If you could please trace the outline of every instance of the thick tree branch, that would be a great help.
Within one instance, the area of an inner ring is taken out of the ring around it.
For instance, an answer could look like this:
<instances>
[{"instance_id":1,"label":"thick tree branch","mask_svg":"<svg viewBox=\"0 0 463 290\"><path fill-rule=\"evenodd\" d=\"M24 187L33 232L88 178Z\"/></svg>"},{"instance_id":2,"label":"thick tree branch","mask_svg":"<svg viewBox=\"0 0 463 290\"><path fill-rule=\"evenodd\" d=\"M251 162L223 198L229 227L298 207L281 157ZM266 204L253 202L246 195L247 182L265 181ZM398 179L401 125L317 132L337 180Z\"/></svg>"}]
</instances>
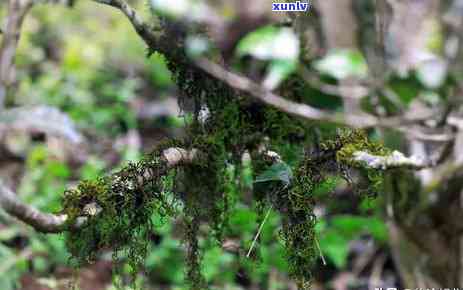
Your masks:
<instances>
[{"instance_id":1,"label":"thick tree branch","mask_svg":"<svg viewBox=\"0 0 463 290\"><path fill-rule=\"evenodd\" d=\"M16 218L33 227L38 231L46 233L57 233L77 228L86 222L87 217L83 216L77 219L76 224L71 225L67 224L67 215L58 215L43 213L31 206L24 203L18 199L18 196L0 182L0 207L4 209L7 213ZM432 164L414 157L409 158L405 157L402 153L395 151L390 156L375 156L365 152L358 152L354 153L354 161L360 162L364 166L368 168L384 170L394 168L399 168L420 169L431 166ZM166 149L162 152L161 157L169 169L191 163L198 159L200 152L196 149L188 150L176 147ZM90 204L84 207L84 212L88 212L88 215L94 215L98 214L100 210L96 204ZM275 153L266 150L266 154L270 157L279 156Z\"/></svg>"},{"instance_id":2,"label":"thick tree branch","mask_svg":"<svg viewBox=\"0 0 463 290\"><path fill-rule=\"evenodd\" d=\"M10 215L18 219L31 226L39 232L48 233L57 233L77 228L86 222L87 218L83 217L78 218L76 224L72 225L68 225L66 215L58 215L41 212L35 208L20 201L16 194L14 193L0 181L0 208L2 208ZM172 168L186 164L192 163L200 155L197 149L188 150L181 148L174 147L174 148L165 149L160 157L166 162L167 168ZM83 209L90 215L99 214L98 205L94 204L89 204Z\"/></svg>"}]
</instances>

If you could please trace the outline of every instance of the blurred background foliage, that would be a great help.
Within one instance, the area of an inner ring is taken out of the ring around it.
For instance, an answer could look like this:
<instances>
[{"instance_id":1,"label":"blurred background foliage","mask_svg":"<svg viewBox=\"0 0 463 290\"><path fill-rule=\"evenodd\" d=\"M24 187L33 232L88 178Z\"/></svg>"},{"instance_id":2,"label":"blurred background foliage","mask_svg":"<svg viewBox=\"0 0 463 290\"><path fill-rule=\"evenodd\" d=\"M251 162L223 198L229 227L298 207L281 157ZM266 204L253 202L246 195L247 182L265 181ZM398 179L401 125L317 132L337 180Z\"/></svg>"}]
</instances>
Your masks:
<instances>
[{"instance_id":1,"label":"blurred background foliage","mask_svg":"<svg viewBox=\"0 0 463 290\"><path fill-rule=\"evenodd\" d=\"M36 136L24 143L19 135L13 138L10 147L20 147L26 166L11 178L17 182L17 191L26 202L46 212L59 212L62 191L82 179L88 179L109 172L131 160L135 160L163 138L181 135L187 118L171 100L177 93L162 55L156 54L147 57L147 51L125 18L109 7L97 7L87 1L79 1L72 9L58 5L50 6L36 6L26 20L17 56L18 90L14 99L7 100L8 105L47 105L56 107L68 114L90 142L83 151L73 149L63 153L61 141ZM249 171L228 189L237 197L227 233L229 247L220 247L206 238L200 241L205 250L203 258L203 273L213 289L295 289L286 274L287 267L279 237L279 216L272 212L264 224L260 239L249 259L245 257L261 221L244 197L253 185L252 170L249 164L243 163ZM381 199L361 199L350 194L341 180L333 179L329 185L322 187L317 191L319 223L317 227L320 251L327 263L320 262L314 287L335 288L340 277L353 277L353 272L361 272L378 257L390 261L387 239L386 226L380 218ZM77 279L82 289L112 289L110 256L102 256L101 261L73 273L62 235L45 235L37 233L25 226L1 215L0 222L0 289L61 289ZM145 289L185 289L182 245L176 220L163 220L158 216L153 216L153 221L160 226L153 237L144 275L139 276ZM341 74L366 74L366 67L361 55L341 52L329 56L313 65L328 78L334 80ZM400 106L407 106L417 95L421 84L415 79L398 79L392 87L400 98ZM265 29L243 40L238 49L241 54L254 54L253 48L263 42L273 31ZM309 88L305 93L312 95L308 103L331 108L341 105L334 97ZM282 63L273 57L272 67L278 75L269 81L270 86L287 77L295 68L295 63ZM363 289L368 282L353 279L350 283L357 289ZM396 280L394 267L390 265L386 268ZM140 4L139 9L148 15L148 8ZM3 4L0 16L6 15ZM295 153L290 147L288 153Z\"/></svg>"}]
</instances>

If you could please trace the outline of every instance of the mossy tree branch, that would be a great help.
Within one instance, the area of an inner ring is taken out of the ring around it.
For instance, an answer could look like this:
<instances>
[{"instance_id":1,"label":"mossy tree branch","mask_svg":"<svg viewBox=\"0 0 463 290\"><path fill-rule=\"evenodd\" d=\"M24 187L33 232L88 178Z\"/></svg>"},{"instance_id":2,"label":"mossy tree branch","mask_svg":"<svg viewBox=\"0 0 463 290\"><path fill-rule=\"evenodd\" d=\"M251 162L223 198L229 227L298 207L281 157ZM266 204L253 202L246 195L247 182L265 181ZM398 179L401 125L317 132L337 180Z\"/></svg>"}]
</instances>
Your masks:
<instances>
[{"instance_id":1,"label":"mossy tree branch","mask_svg":"<svg viewBox=\"0 0 463 290\"><path fill-rule=\"evenodd\" d=\"M71 225L67 223L68 217L63 214L55 214L43 213L35 208L20 201L15 193L0 182L0 206L9 214L31 226L39 232L48 233L56 233L76 229L86 222L87 217L80 217L75 224ZM390 155L384 156L375 155L364 151L357 151L352 154L351 161L359 164L367 169L373 169L384 170L398 168L404 168L417 170L433 166L432 162L413 157L408 158L398 151L394 151ZM188 150L178 147L172 147L163 150L162 157L169 169L179 166L190 164L196 160L201 154L197 149Z\"/></svg>"},{"instance_id":2,"label":"mossy tree branch","mask_svg":"<svg viewBox=\"0 0 463 290\"><path fill-rule=\"evenodd\" d=\"M83 225L87 220L87 216L78 217L74 223L70 225L68 222L68 216L64 214L56 214L44 213L33 207L22 202L15 193L6 186L0 182L0 207L10 215L31 226L37 231L45 233L56 233L75 230ZM186 164L191 164L195 159L199 157L200 153L196 149L188 150L177 147L171 147L162 151L161 158L165 164L167 169L169 169Z\"/></svg>"}]
</instances>

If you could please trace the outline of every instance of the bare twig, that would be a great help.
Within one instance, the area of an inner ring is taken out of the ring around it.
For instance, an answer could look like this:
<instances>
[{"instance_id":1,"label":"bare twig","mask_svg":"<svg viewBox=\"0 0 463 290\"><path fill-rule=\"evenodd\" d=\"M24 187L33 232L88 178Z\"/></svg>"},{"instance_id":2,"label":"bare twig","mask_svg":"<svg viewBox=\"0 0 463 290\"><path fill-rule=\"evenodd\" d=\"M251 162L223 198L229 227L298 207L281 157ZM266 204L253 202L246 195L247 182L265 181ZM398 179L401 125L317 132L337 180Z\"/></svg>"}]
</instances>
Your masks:
<instances>
[{"instance_id":1,"label":"bare twig","mask_svg":"<svg viewBox=\"0 0 463 290\"><path fill-rule=\"evenodd\" d=\"M323 265L326 266L327 264L326 260L322 251L318 240L316 236L314 237L315 243L319 252L320 256L322 260Z\"/></svg>"},{"instance_id":2,"label":"bare twig","mask_svg":"<svg viewBox=\"0 0 463 290\"><path fill-rule=\"evenodd\" d=\"M268 210L262 222L259 227L258 231L255 236L249 249L247 253L246 257L249 258L251 253L254 248L257 241L267 220L270 214L273 207L273 204Z\"/></svg>"},{"instance_id":3,"label":"bare twig","mask_svg":"<svg viewBox=\"0 0 463 290\"><path fill-rule=\"evenodd\" d=\"M345 86L328 84L324 82L320 79L320 76L315 73L311 72L310 70L305 67L300 68L301 75L308 84L313 87L319 90L325 94L357 99L357 98L365 96L369 94L368 88L361 83L354 85ZM350 94L345 94L346 91L350 92Z\"/></svg>"}]
</instances>

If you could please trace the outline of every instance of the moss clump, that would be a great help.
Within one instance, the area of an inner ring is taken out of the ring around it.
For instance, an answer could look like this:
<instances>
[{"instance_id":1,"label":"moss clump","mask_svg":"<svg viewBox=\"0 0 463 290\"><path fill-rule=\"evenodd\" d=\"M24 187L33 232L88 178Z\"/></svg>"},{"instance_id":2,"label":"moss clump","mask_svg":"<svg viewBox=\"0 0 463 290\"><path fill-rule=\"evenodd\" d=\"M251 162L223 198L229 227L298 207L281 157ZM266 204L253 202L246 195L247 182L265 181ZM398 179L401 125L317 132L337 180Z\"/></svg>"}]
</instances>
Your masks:
<instances>
[{"instance_id":1,"label":"moss clump","mask_svg":"<svg viewBox=\"0 0 463 290\"><path fill-rule=\"evenodd\" d=\"M360 194L368 196L375 196L381 189L384 177L383 172L379 170L371 169L364 169L363 164L353 161L353 155L355 152L362 151L378 156L386 156L391 154L390 150L384 147L381 143L368 140L368 139L364 132L360 131L354 131L344 135L340 138L343 144L344 144L341 149L337 151L336 158L338 163L348 167L355 168L359 171L360 175L369 182L363 185L361 181L357 186L357 190ZM351 181L348 177L347 181Z\"/></svg>"},{"instance_id":2,"label":"moss clump","mask_svg":"<svg viewBox=\"0 0 463 290\"><path fill-rule=\"evenodd\" d=\"M179 216L177 204L182 203L185 230L184 241L186 252L186 277L192 290L207 289L207 284L201 273L200 225L206 221L213 230L217 241L221 242L229 210L228 203L230 193L226 189L231 181L226 174L229 164L238 164L234 154L242 155L244 149L250 150L256 174L276 162L259 153L257 143L233 143L229 138L236 138L240 126L255 127L237 108L235 103L223 112L225 116L241 116L234 129L226 130L223 126L221 131L198 134L188 142L167 142L137 163L132 163L110 176L90 181L82 181L75 189L66 191L63 200L63 210L69 217L69 223L74 224L79 217L86 216L88 221L81 227L66 234L67 246L78 266L94 261L100 250L113 249L115 261L126 256L134 276L142 266L146 257L150 234L154 230L151 218L155 212L163 216ZM389 152L379 144L370 142L362 132L354 131L341 134L334 140L321 144L321 150L312 154L306 154L294 171L291 183L272 188L255 186L258 212L269 202L282 216L281 238L285 246L290 274L297 282L301 289L309 289L312 269L318 258L315 237L316 218L313 211L315 206L314 195L329 182L334 173L349 180L348 170L362 170L360 164L352 162L351 158L355 151L366 151L373 154L385 155ZM201 154L201 159L190 164L185 164L179 169L170 169L161 155L163 149L175 146L197 149L208 154ZM367 174L368 186L377 189L383 177L376 171L368 170ZM193 132L205 129L196 123Z\"/></svg>"},{"instance_id":3,"label":"moss clump","mask_svg":"<svg viewBox=\"0 0 463 290\"><path fill-rule=\"evenodd\" d=\"M91 181L83 181L74 189L66 191L63 198L63 212L68 215L70 224L76 223L78 217L87 217L87 221L78 229L66 233L66 244L74 260L78 266L94 261L98 253L104 249L112 249L114 261L126 256L134 276L144 263L153 227L151 218L154 212L163 215L172 215L175 211L175 198L166 192L172 191L172 171L168 169L166 162L160 158L160 149L148 155L142 160L136 163L131 163L118 172L110 176Z\"/></svg>"},{"instance_id":4,"label":"moss clump","mask_svg":"<svg viewBox=\"0 0 463 290\"><path fill-rule=\"evenodd\" d=\"M290 274L296 281L300 289L308 289L311 278L311 272L318 256L315 246L315 232L316 218L313 211L314 207L314 200L312 194L318 178L319 173L315 171L315 164L308 156L296 170L294 176L292 186L285 192L281 192L278 199L279 210L283 217L283 222L281 232L281 237L284 243L286 250L286 256L288 261Z\"/></svg>"},{"instance_id":5,"label":"moss clump","mask_svg":"<svg viewBox=\"0 0 463 290\"><path fill-rule=\"evenodd\" d=\"M391 154L390 150L384 147L381 143L368 140L366 135L363 131L357 130L355 131L347 132L343 133L334 141L329 142L324 145L325 149L332 148L339 148L336 152L336 158L338 163L342 163L350 165L355 167L359 167L362 165L356 164L352 161L354 153L358 151L363 151L374 155L383 156Z\"/></svg>"},{"instance_id":6,"label":"moss clump","mask_svg":"<svg viewBox=\"0 0 463 290\"><path fill-rule=\"evenodd\" d=\"M322 143L320 152L306 155L297 167L290 187L279 191L274 199L274 207L282 214L283 222L281 233L281 237L285 245L290 274L296 281L300 289L310 289L311 273L318 257L315 238L316 217L313 212L315 204L314 196L321 187L331 182L330 179L333 174L340 175L350 182L349 172L353 169L363 171L360 165L352 162L351 157L355 151L366 151L372 154L385 155L389 152L381 144L369 141L364 133L359 131L348 131L339 135L336 139ZM368 182L364 191L378 190L383 179L380 171L366 170Z\"/></svg>"}]
</instances>

